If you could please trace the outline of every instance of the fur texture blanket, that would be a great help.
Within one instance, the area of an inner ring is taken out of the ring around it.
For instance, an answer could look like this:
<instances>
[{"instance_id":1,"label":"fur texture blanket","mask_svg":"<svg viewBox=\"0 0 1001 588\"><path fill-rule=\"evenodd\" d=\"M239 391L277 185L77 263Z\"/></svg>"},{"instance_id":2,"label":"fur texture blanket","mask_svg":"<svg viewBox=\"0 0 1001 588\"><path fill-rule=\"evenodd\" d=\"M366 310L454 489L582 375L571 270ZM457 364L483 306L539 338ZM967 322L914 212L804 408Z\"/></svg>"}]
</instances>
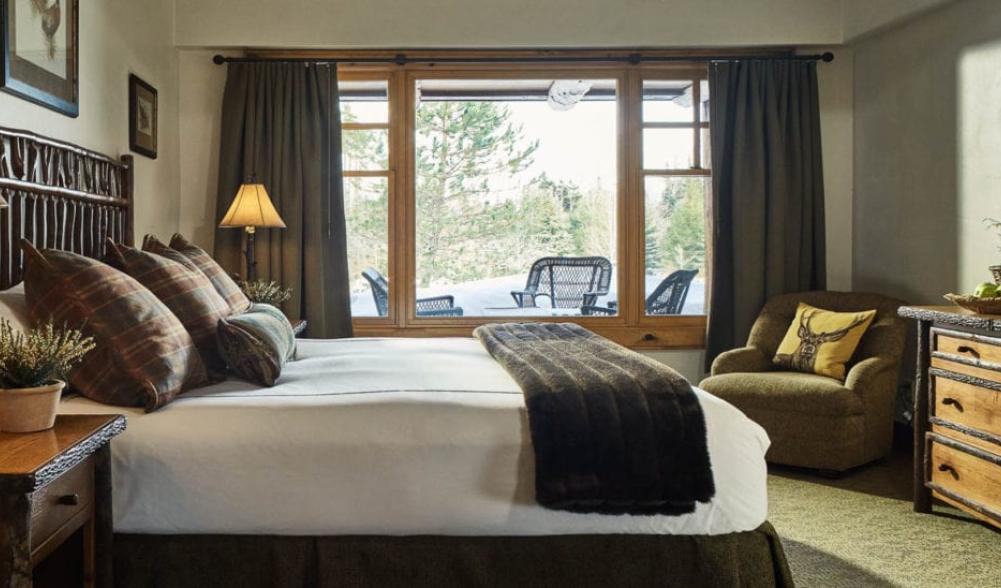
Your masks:
<instances>
[{"instance_id":1,"label":"fur texture blanket","mask_svg":"<svg viewBox=\"0 0 1001 588\"><path fill-rule=\"evenodd\" d=\"M694 511L696 502L707 502L715 492L708 451L704 415L689 382L671 368L610 341L582 327L566 323L484 324L473 333L522 388L526 403L535 458L536 501L544 507L568 511L613 514L680 514Z\"/></svg>"}]
</instances>

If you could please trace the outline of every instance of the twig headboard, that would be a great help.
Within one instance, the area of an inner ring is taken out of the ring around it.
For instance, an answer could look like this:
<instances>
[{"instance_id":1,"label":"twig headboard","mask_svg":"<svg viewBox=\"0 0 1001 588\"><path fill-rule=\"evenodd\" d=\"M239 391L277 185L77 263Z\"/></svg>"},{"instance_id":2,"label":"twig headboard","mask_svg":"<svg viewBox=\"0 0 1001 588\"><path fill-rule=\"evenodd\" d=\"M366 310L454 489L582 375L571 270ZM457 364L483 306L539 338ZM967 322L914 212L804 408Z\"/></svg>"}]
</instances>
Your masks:
<instances>
[{"instance_id":1,"label":"twig headboard","mask_svg":"<svg viewBox=\"0 0 1001 588\"><path fill-rule=\"evenodd\" d=\"M23 238L39 247L62 249L99 259L104 253L106 237L129 244L133 242L133 163L131 155L122 156L119 160L61 141L44 137L30 132L0 127L0 193L9 206L0 210L0 289L5 289L20 282L23 271L23 255L19 242Z\"/></svg>"}]
</instances>

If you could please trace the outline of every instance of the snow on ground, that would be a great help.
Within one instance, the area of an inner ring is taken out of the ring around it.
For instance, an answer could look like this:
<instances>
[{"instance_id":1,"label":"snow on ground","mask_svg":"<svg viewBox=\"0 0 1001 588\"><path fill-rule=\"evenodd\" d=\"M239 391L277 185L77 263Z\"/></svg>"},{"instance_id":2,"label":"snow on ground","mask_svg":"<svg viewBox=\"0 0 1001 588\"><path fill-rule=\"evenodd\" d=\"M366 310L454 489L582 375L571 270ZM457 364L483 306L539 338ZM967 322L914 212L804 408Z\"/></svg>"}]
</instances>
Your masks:
<instances>
[{"instance_id":1,"label":"snow on ground","mask_svg":"<svg viewBox=\"0 0 1001 588\"><path fill-rule=\"evenodd\" d=\"M506 315L526 316L526 312L511 312L516 305L509 292L525 288L525 275L511 275L462 283L449 286L418 289L418 298L450 294L455 296L455 304L463 308L465 316L502 316ZM697 277L692 283L681 314L695 315L704 314L705 290L704 278ZM371 291L366 289L353 293L351 301L353 316L376 316L376 311ZM664 277L660 275L646 275L646 292L652 292ZM607 301L616 299L614 282L610 294L599 298L598 305L603 307ZM550 308L538 308L534 316L548 316L554 314ZM548 299L540 298L540 304L547 305Z\"/></svg>"}]
</instances>

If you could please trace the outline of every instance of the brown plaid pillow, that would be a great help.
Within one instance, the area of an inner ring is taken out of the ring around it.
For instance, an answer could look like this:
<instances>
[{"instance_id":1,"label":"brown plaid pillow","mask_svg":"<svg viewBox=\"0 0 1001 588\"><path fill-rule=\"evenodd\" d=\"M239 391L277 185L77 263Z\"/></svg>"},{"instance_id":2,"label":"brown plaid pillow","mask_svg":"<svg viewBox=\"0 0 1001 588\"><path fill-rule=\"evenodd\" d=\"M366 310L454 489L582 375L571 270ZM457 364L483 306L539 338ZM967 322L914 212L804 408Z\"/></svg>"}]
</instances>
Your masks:
<instances>
[{"instance_id":1,"label":"brown plaid pillow","mask_svg":"<svg viewBox=\"0 0 1001 588\"><path fill-rule=\"evenodd\" d=\"M21 242L26 255L25 288L31 318L35 323L48 320L80 329L95 339L97 346L68 376L70 385L86 396L100 402L123 406L144 406L149 412L164 406L184 390L208 384L205 368L192 339L181 323L155 295L130 276L94 259L59 250L37 250L26 241Z\"/></svg>"},{"instance_id":2,"label":"brown plaid pillow","mask_svg":"<svg viewBox=\"0 0 1001 588\"><path fill-rule=\"evenodd\" d=\"M242 291L237 284L217 262L204 250L192 244L179 234L174 234L168 247L180 253L196 265L201 272L210 280L217 291L228 302L233 314L245 312L250 308L251 302ZM146 249L155 253L161 253L156 249Z\"/></svg>"},{"instance_id":3,"label":"brown plaid pillow","mask_svg":"<svg viewBox=\"0 0 1001 588\"><path fill-rule=\"evenodd\" d=\"M226 301L220 296L206 276L196 269L192 269L179 262L157 254L114 243L109 240L107 261L113 266L125 272L151 291L174 313L190 334L213 380L220 381L225 378L226 365L216 343L216 330L220 320L230 315L230 308Z\"/></svg>"}]
</instances>

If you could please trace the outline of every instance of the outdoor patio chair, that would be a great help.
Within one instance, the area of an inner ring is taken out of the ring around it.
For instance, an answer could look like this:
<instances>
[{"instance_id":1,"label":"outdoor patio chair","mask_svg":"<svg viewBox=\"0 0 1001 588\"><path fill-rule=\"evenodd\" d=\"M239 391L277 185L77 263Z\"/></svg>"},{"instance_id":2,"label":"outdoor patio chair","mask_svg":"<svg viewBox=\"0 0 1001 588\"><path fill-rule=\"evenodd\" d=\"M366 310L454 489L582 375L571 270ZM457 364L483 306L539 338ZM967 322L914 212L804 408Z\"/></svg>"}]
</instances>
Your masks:
<instances>
[{"instance_id":1,"label":"outdoor patio chair","mask_svg":"<svg viewBox=\"0 0 1001 588\"><path fill-rule=\"evenodd\" d=\"M699 270L677 270L665 278L647 298L645 303L647 315L676 315L681 313L689 291L691 283ZM609 301L606 307L588 305L582 308L582 315L586 316L603 315L614 315L617 311L617 301Z\"/></svg>"},{"instance_id":2,"label":"outdoor patio chair","mask_svg":"<svg viewBox=\"0 0 1001 588\"><path fill-rule=\"evenodd\" d=\"M527 279L525 289L510 291L518 307L525 308L537 307L537 297L546 297L550 299L552 308L579 308L595 304L598 297L608 294L612 271L612 264L607 258L596 256L588 257L543 257L534 262Z\"/></svg>"},{"instance_id":3,"label":"outdoor patio chair","mask_svg":"<svg viewBox=\"0 0 1001 588\"><path fill-rule=\"evenodd\" d=\"M463 316L463 308L454 306L454 296L450 295L439 296L417 299L416 315L422 317L447 316ZM388 282L384 276L374 268L369 267L362 271L362 276L369 282L379 316L388 316Z\"/></svg>"}]
</instances>

